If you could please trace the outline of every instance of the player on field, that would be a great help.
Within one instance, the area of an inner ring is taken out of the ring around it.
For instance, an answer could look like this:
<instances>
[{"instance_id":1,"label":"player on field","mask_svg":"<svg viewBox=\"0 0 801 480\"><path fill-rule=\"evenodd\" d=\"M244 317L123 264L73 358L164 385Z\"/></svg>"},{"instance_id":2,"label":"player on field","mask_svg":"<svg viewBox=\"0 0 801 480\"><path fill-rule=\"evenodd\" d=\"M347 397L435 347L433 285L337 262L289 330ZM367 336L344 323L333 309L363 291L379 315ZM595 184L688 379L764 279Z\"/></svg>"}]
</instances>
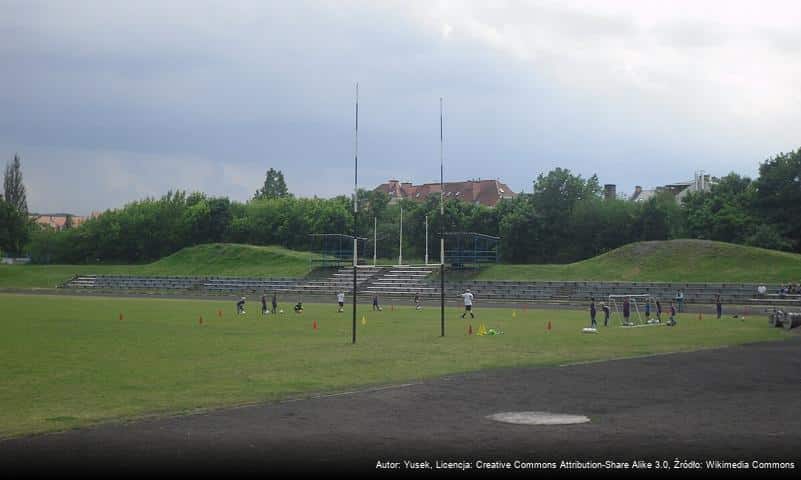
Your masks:
<instances>
[{"instance_id":1,"label":"player on field","mask_svg":"<svg viewBox=\"0 0 801 480\"><path fill-rule=\"evenodd\" d=\"M414 301L416 308L416 310L421 310L422 308L421 300L419 291L415 294Z\"/></svg>"},{"instance_id":2,"label":"player on field","mask_svg":"<svg viewBox=\"0 0 801 480\"><path fill-rule=\"evenodd\" d=\"M374 293L372 305L372 310L375 311L382 311L382 309L379 303L378 295Z\"/></svg>"},{"instance_id":3,"label":"player on field","mask_svg":"<svg viewBox=\"0 0 801 480\"><path fill-rule=\"evenodd\" d=\"M630 317L630 306L629 299L627 298L625 299L624 300L623 307L624 325L630 325L629 319Z\"/></svg>"},{"instance_id":4,"label":"player on field","mask_svg":"<svg viewBox=\"0 0 801 480\"><path fill-rule=\"evenodd\" d=\"M474 315L472 311L473 299L474 297L470 290L471 289L467 289L465 293L461 294L463 298L465 310L461 317L461 318L465 318L465 316L468 312L472 318L474 318Z\"/></svg>"},{"instance_id":5,"label":"player on field","mask_svg":"<svg viewBox=\"0 0 801 480\"><path fill-rule=\"evenodd\" d=\"M272 303L273 313L276 314L279 312L278 307L277 299L277 295L275 292L272 297Z\"/></svg>"},{"instance_id":6,"label":"player on field","mask_svg":"<svg viewBox=\"0 0 801 480\"><path fill-rule=\"evenodd\" d=\"M595 297L591 298L590 307L591 327L593 328L597 328L596 317L596 307L594 298Z\"/></svg>"},{"instance_id":7,"label":"player on field","mask_svg":"<svg viewBox=\"0 0 801 480\"><path fill-rule=\"evenodd\" d=\"M611 313L610 308L606 303L602 303L602 309L604 313L604 323L605 327L608 326L608 321Z\"/></svg>"},{"instance_id":8,"label":"player on field","mask_svg":"<svg viewBox=\"0 0 801 480\"><path fill-rule=\"evenodd\" d=\"M337 294L338 309L338 313L344 312L343 311L344 307L345 296L344 292L341 292Z\"/></svg>"},{"instance_id":9,"label":"player on field","mask_svg":"<svg viewBox=\"0 0 801 480\"><path fill-rule=\"evenodd\" d=\"M246 313L244 309L246 299L247 298L243 296L237 301L236 305L238 314L242 314Z\"/></svg>"},{"instance_id":10,"label":"player on field","mask_svg":"<svg viewBox=\"0 0 801 480\"><path fill-rule=\"evenodd\" d=\"M262 308L261 313L263 315L269 313L270 313L267 307L267 303L266 294L262 294L261 299L261 304Z\"/></svg>"}]
</instances>

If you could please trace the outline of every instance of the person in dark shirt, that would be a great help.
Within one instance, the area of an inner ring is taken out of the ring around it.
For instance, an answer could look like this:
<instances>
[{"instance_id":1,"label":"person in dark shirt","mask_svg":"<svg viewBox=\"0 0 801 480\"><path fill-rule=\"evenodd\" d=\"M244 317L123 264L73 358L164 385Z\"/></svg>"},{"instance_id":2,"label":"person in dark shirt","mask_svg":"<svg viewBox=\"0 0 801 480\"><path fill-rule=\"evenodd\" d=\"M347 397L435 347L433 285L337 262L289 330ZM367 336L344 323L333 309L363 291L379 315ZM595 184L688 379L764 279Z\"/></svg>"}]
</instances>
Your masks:
<instances>
[{"instance_id":1,"label":"person in dark shirt","mask_svg":"<svg viewBox=\"0 0 801 480\"><path fill-rule=\"evenodd\" d=\"M279 313L277 301L277 295L274 293L272 297L272 303L273 313L275 314Z\"/></svg>"},{"instance_id":2,"label":"person in dark shirt","mask_svg":"<svg viewBox=\"0 0 801 480\"><path fill-rule=\"evenodd\" d=\"M269 311L267 307L266 293L261 296L261 307L262 305L261 314L263 315L270 312Z\"/></svg>"},{"instance_id":3,"label":"person in dark shirt","mask_svg":"<svg viewBox=\"0 0 801 480\"><path fill-rule=\"evenodd\" d=\"M630 314L630 305L628 297L624 300L623 307L624 325L630 325L630 320L629 322Z\"/></svg>"},{"instance_id":4,"label":"person in dark shirt","mask_svg":"<svg viewBox=\"0 0 801 480\"><path fill-rule=\"evenodd\" d=\"M301 301L299 299L298 301L294 307L294 311L299 314L303 312L303 306Z\"/></svg>"},{"instance_id":5,"label":"person in dark shirt","mask_svg":"<svg viewBox=\"0 0 801 480\"><path fill-rule=\"evenodd\" d=\"M597 328L596 317L596 307L595 303L594 298L591 298L590 307L591 327L593 328Z\"/></svg>"},{"instance_id":6,"label":"person in dark shirt","mask_svg":"<svg viewBox=\"0 0 801 480\"><path fill-rule=\"evenodd\" d=\"M241 299L237 301L236 305L237 309L237 314L242 314L246 313L244 309L246 299L245 297L241 297Z\"/></svg>"},{"instance_id":7,"label":"person in dark shirt","mask_svg":"<svg viewBox=\"0 0 801 480\"><path fill-rule=\"evenodd\" d=\"M719 293L716 297L716 309L717 319L720 319L722 315L722 305L720 296Z\"/></svg>"},{"instance_id":8,"label":"person in dark shirt","mask_svg":"<svg viewBox=\"0 0 801 480\"><path fill-rule=\"evenodd\" d=\"M675 317L676 313L676 309L673 303L671 303L669 311L670 313L670 317L669 322L666 324L670 326L675 326L677 322L676 323Z\"/></svg>"},{"instance_id":9,"label":"person in dark shirt","mask_svg":"<svg viewBox=\"0 0 801 480\"><path fill-rule=\"evenodd\" d=\"M606 328L608 326L608 322L610 315L610 308L607 304L603 303L602 304L602 309L604 313L604 324Z\"/></svg>"},{"instance_id":10,"label":"person in dark shirt","mask_svg":"<svg viewBox=\"0 0 801 480\"><path fill-rule=\"evenodd\" d=\"M658 301L656 301L656 316L657 320L661 323L661 318L662 310L661 303Z\"/></svg>"},{"instance_id":11,"label":"person in dark shirt","mask_svg":"<svg viewBox=\"0 0 801 480\"><path fill-rule=\"evenodd\" d=\"M373 296L372 309L374 311L381 311L382 309L379 303L378 295L377 294Z\"/></svg>"}]
</instances>

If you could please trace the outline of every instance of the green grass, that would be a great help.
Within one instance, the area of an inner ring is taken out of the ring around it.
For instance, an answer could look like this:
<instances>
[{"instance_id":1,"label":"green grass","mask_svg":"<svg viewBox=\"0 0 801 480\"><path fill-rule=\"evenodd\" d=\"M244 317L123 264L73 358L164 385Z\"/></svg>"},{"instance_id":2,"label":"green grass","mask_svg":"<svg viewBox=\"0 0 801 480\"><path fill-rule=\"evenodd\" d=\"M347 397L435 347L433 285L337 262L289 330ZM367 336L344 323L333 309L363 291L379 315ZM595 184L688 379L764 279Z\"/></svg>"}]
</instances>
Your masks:
<instances>
[{"instance_id":1,"label":"green grass","mask_svg":"<svg viewBox=\"0 0 801 480\"><path fill-rule=\"evenodd\" d=\"M186 248L150 264L136 265L0 265L0 287L13 288L53 288L77 274L101 274L167 276L202 276L206 275L250 277L258 276L277 277L302 277L310 271L311 253L295 251L275 246L257 246L233 244L206 244Z\"/></svg>"},{"instance_id":2,"label":"green grass","mask_svg":"<svg viewBox=\"0 0 801 480\"><path fill-rule=\"evenodd\" d=\"M234 316L234 303L215 300L127 299L0 294L0 373L0 437L62 430L106 421L132 419L153 415L178 414L204 409L268 401L313 393L341 391L361 386L407 382L461 372L519 366L546 365L695 349L786 338L784 330L769 328L765 318L698 320L691 315L679 316L678 327L609 328L594 336L579 333L588 322L586 312L534 310L519 311L477 308L476 320L460 320L460 310L450 306L447 311L447 337L440 337L439 310L433 307L418 312L408 305L373 313L364 305L358 313L358 343L351 345L351 312L337 314L333 305L307 305L306 313L260 317L256 302L249 303L246 316ZM477 330L480 323L503 330L505 334L492 337L467 336L468 324ZM545 330L550 320L554 329ZM312 330L314 320L320 328Z\"/></svg>"},{"instance_id":3,"label":"green grass","mask_svg":"<svg viewBox=\"0 0 801 480\"><path fill-rule=\"evenodd\" d=\"M543 280L566 281L642 281L665 282L710 282L777 283L798 282L801 277L801 255L790 253L719 242L695 240L674 240L668 241L641 242L627 245L591 259L564 265L515 265L503 264L490 266L470 278L482 280Z\"/></svg>"},{"instance_id":4,"label":"green grass","mask_svg":"<svg viewBox=\"0 0 801 480\"><path fill-rule=\"evenodd\" d=\"M801 281L801 255L719 242L694 240L673 240L634 243L584 261L563 265L526 265L500 264L484 268L478 273L459 274L450 272L448 279L507 280L706 282L781 283ZM77 274L109 274L165 276L201 276L208 275L250 277L302 277L309 274L312 253L295 251L273 246L264 247L232 244L208 244L187 248L153 263L144 265L0 265L0 288L53 288ZM392 264L396 259L382 260Z\"/></svg>"}]
</instances>

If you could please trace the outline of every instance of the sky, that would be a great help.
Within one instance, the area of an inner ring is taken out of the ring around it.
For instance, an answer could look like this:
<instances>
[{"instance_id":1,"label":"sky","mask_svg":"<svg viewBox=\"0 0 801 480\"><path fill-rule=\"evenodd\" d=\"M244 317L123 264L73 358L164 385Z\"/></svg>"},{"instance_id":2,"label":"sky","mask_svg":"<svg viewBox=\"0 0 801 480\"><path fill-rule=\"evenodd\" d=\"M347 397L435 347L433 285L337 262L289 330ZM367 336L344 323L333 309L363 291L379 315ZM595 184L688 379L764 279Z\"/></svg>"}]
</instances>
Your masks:
<instances>
[{"instance_id":1,"label":"sky","mask_svg":"<svg viewBox=\"0 0 801 480\"><path fill-rule=\"evenodd\" d=\"M618 193L691 179L698 170L720 177L731 172L756 178L760 161L801 147L801 1L576 0L560 1L187 1L0 1L0 166L20 155L30 211L85 215L177 189L247 201L263 183L268 168L283 171L289 190L297 196L330 197L353 192L354 176L356 83L359 87L358 187L372 189L391 178L416 183L439 182L440 144L439 101L443 97L445 181L498 178L517 192L530 192L536 176L558 167L617 186Z\"/></svg>"}]
</instances>

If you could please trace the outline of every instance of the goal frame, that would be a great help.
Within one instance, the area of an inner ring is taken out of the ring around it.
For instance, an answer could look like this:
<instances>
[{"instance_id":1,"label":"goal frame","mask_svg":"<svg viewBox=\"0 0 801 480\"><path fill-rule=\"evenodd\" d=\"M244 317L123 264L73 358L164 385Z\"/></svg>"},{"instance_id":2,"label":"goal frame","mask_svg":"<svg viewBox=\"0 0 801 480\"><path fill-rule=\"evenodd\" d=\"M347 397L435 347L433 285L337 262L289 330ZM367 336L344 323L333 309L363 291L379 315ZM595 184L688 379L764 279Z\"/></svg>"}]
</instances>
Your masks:
<instances>
[{"instance_id":1,"label":"goal frame","mask_svg":"<svg viewBox=\"0 0 801 480\"><path fill-rule=\"evenodd\" d=\"M612 318L617 315L620 327L639 327L660 325L661 323L656 314L656 307L657 297L650 294L611 294L607 296ZM625 322L622 311L623 303L625 299L629 299L630 307L633 314L628 323ZM643 319L644 311L641 313L640 305L651 305L651 311L654 316L648 319Z\"/></svg>"}]
</instances>

